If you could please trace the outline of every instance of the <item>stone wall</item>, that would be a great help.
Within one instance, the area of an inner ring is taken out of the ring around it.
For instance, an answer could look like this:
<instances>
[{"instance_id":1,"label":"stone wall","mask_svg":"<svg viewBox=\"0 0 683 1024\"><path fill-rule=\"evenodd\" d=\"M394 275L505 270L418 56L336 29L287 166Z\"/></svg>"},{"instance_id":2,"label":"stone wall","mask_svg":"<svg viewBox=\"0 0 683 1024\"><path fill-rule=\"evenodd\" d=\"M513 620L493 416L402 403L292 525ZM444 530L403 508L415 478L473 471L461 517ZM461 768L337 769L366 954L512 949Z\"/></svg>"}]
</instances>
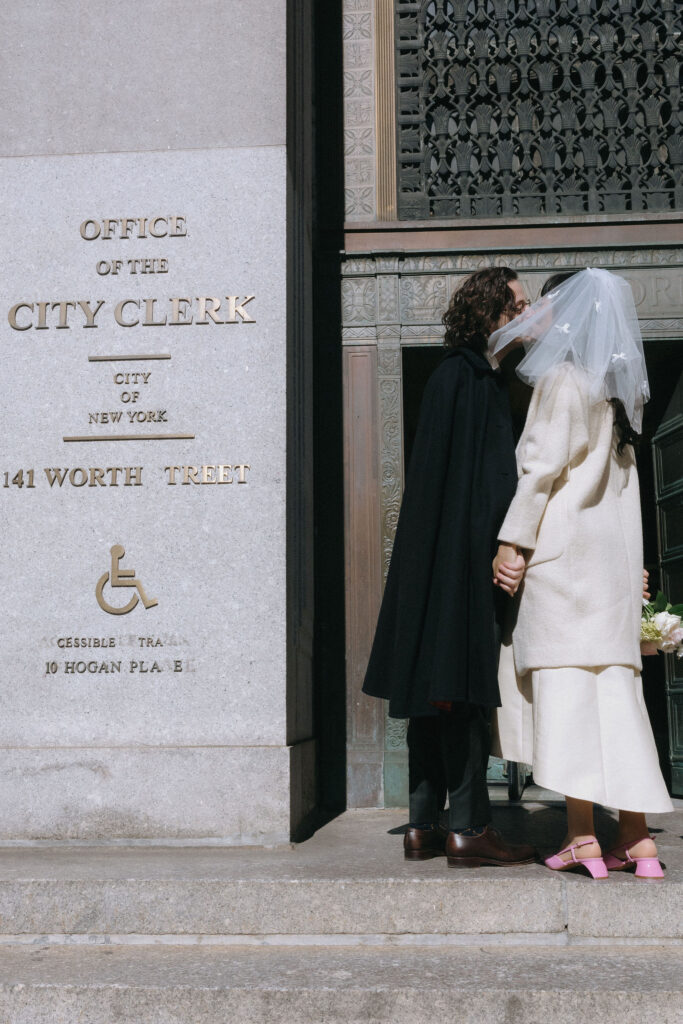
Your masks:
<instances>
[{"instance_id":1,"label":"stone wall","mask_svg":"<svg viewBox=\"0 0 683 1024\"><path fill-rule=\"evenodd\" d=\"M302 181L286 145L301 146L309 82L303 78L293 99L288 87L288 55L299 68L311 43L302 26L310 5L301 3L289 20L286 0L251 5L232 0L64 3L32 0L2 10L5 57L0 70L0 172L7 213L3 224L0 334L3 350L0 510L4 578L0 664L0 839L284 841L314 803L309 575L304 536L310 517L310 468L304 465L310 422L291 410L304 407L311 388L306 318L291 319L311 263L302 257L287 282L296 224L296 252L305 256L310 181Z\"/></svg>"}]
</instances>

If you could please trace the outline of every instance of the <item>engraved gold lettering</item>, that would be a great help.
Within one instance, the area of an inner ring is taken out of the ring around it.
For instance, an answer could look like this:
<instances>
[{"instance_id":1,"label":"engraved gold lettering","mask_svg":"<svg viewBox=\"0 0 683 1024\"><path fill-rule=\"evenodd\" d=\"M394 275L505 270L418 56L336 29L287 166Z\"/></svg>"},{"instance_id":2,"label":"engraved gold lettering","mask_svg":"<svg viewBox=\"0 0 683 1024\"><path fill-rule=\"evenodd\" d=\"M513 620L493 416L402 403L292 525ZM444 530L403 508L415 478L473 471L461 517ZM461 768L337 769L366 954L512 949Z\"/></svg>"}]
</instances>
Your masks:
<instances>
[{"instance_id":1,"label":"engraved gold lettering","mask_svg":"<svg viewBox=\"0 0 683 1024\"><path fill-rule=\"evenodd\" d=\"M219 465L217 468L218 475L217 480L218 484L229 484L233 482L233 479L231 474L232 466L228 465Z\"/></svg>"},{"instance_id":2,"label":"engraved gold lettering","mask_svg":"<svg viewBox=\"0 0 683 1024\"><path fill-rule=\"evenodd\" d=\"M38 321L34 328L38 330L48 329L46 320L49 303L47 302L41 301L37 303L38 313Z\"/></svg>"},{"instance_id":3,"label":"engraved gold lettering","mask_svg":"<svg viewBox=\"0 0 683 1024\"><path fill-rule=\"evenodd\" d=\"M167 234L168 223L166 218L159 216L150 221L148 230L151 236L157 238L165 237ZM164 224L164 230L156 230L158 224Z\"/></svg>"},{"instance_id":4,"label":"engraved gold lettering","mask_svg":"<svg viewBox=\"0 0 683 1024\"><path fill-rule=\"evenodd\" d=\"M116 232L116 227L118 224L118 219L104 219L103 224L103 228L101 237L106 240L110 240Z\"/></svg>"},{"instance_id":5,"label":"engraved gold lettering","mask_svg":"<svg viewBox=\"0 0 683 1024\"><path fill-rule=\"evenodd\" d=\"M192 466L183 466L183 485L188 485L190 481L196 484L200 483L198 476L198 467Z\"/></svg>"},{"instance_id":6,"label":"engraved gold lettering","mask_svg":"<svg viewBox=\"0 0 683 1024\"><path fill-rule=\"evenodd\" d=\"M142 471L143 467L140 466L136 467L125 467L125 475L124 486L142 486Z\"/></svg>"},{"instance_id":7,"label":"engraved gold lettering","mask_svg":"<svg viewBox=\"0 0 683 1024\"><path fill-rule=\"evenodd\" d=\"M217 324L221 324L224 322L216 315L221 305L220 300L216 297L198 297L199 308L197 318L195 322L198 324L208 324L207 316Z\"/></svg>"},{"instance_id":8,"label":"engraved gold lettering","mask_svg":"<svg viewBox=\"0 0 683 1024\"><path fill-rule=\"evenodd\" d=\"M50 487L53 486L56 480L61 488L67 474L67 469L63 470L59 468L51 469L53 468L45 468L44 471L48 480Z\"/></svg>"},{"instance_id":9,"label":"engraved gold lettering","mask_svg":"<svg viewBox=\"0 0 683 1024\"><path fill-rule=\"evenodd\" d=\"M148 422L167 423L166 410L146 411L129 411L128 412L129 419L131 423L138 422Z\"/></svg>"},{"instance_id":10,"label":"engraved gold lettering","mask_svg":"<svg viewBox=\"0 0 683 1024\"><path fill-rule=\"evenodd\" d=\"M239 296L227 296L228 308L228 314L224 323L233 323L237 322L237 315L244 322L254 323L255 321L246 311L244 307L255 298L254 294L246 297L240 302L238 302Z\"/></svg>"},{"instance_id":11,"label":"engraved gold lettering","mask_svg":"<svg viewBox=\"0 0 683 1024\"><path fill-rule=\"evenodd\" d=\"M121 219L120 224L121 224L120 237L123 239L127 239L132 231L136 223L136 219L127 217Z\"/></svg>"},{"instance_id":12,"label":"engraved gold lettering","mask_svg":"<svg viewBox=\"0 0 683 1024\"><path fill-rule=\"evenodd\" d=\"M99 311L104 304L104 300L99 300L96 307L93 311L88 300L79 300L78 304L84 312L86 319L86 323L84 326L87 328L93 328L97 327L95 319Z\"/></svg>"},{"instance_id":13,"label":"engraved gold lettering","mask_svg":"<svg viewBox=\"0 0 683 1024\"><path fill-rule=\"evenodd\" d=\"M121 670L121 662L98 662L94 661L86 662L82 661L74 662L64 662L64 670L66 674L82 674L87 673L91 674L104 673L119 673Z\"/></svg>"},{"instance_id":14,"label":"engraved gold lettering","mask_svg":"<svg viewBox=\"0 0 683 1024\"><path fill-rule=\"evenodd\" d=\"M88 219L82 222L79 228L81 236L84 240L89 241L99 238L110 240L118 235L119 239L126 240L134 236L135 227L137 226L137 238L145 238L149 235L156 238L167 237L185 237L187 233L186 220L185 216L175 215L172 216L106 218L100 222L92 219Z\"/></svg>"},{"instance_id":15,"label":"engraved gold lettering","mask_svg":"<svg viewBox=\"0 0 683 1024\"><path fill-rule=\"evenodd\" d=\"M35 306L31 303L20 302L14 305L10 310L8 316L8 322L13 329L19 331L23 331L31 329L32 323L25 325L19 325L16 318L19 310L25 308L33 312Z\"/></svg>"},{"instance_id":16,"label":"engraved gold lettering","mask_svg":"<svg viewBox=\"0 0 683 1024\"><path fill-rule=\"evenodd\" d=\"M125 473L126 485L130 486L142 484L142 467L117 467L104 468L98 467L91 467L87 469L77 467L70 470L57 467L45 468L44 472L50 488L57 484L60 488L67 479L74 487L83 487L87 482L90 487L105 486L118 486L118 478L120 473ZM110 480L105 480L108 473Z\"/></svg>"},{"instance_id":17,"label":"engraved gold lettering","mask_svg":"<svg viewBox=\"0 0 683 1024\"><path fill-rule=\"evenodd\" d=\"M122 411L119 410L115 411L99 412L89 413L89 423L96 423L107 424L111 422L114 423L118 423L122 417Z\"/></svg>"},{"instance_id":18,"label":"engraved gold lettering","mask_svg":"<svg viewBox=\"0 0 683 1024\"><path fill-rule=\"evenodd\" d=\"M213 475L216 467L212 465L205 465L201 467L202 471L202 484L214 484L217 482L215 476Z\"/></svg>"},{"instance_id":19,"label":"engraved gold lettering","mask_svg":"<svg viewBox=\"0 0 683 1024\"><path fill-rule=\"evenodd\" d=\"M129 273L134 274L143 274L168 273L168 260L165 258L134 258L126 261L129 268Z\"/></svg>"},{"instance_id":20,"label":"engraved gold lettering","mask_svg":"<svg viewBox=\"0 0 683 1024\"><path fill-rule=\"evenodd\" d=\"M139 300L129 299L125 299L116 304L114 314L115 320L120 326L127 327L131 327L136 326L139 322L139 317L131 322L129 321L124 321L123 316L124 309L128 305L133 305L140 309L140 304Z\"/></svg>"},{"instance_id":21,"label":"engraved gold lettering","mask_svg":"<svg viewBox=\"0 0 683 1024\"><path fill-rule=\"evenodd\" d=\"M61 302L52 303L51 308L52 310L59 309L59 319L57 329L69 329L68 318L68 309L76 309L76 303L71 301L59 301Z\"/></svg>"},{"instance_id":22,"label":"engraved gold lettering","mask_svg":"<svg viewBox=\"0 0 683 1024\"><path fill-rule=\"evenodd\" d=\"M163 319L159 321L154 321L154 306L157 300L155 299L145 299L145 318L143 322L143 326L162 326L166 324L167 320L166 316L164 315Z\"/></svg>"},{"instance_id":23,"label":"engraved gold lettering","mask_svg":"<svg viewBox=\"0 0 683 1024\"><path fill-rule=\"evenodd\" d=\"M181 309L180 304L191 307L192 303L191 299L187 298L171 298L172 310L172 317L170 321L170 325L191 325L193 321L192 314L189 314L189 319L181 318L187 314L187 309Z\"/></svg>"},{"instance_id":24,"label":"engraved gold lettering","mask_svg":"<svg viewBox=\"0 0 683 1024\"><path fill-rule=\"evenodd\" d=\"M106 483L104 479L104 469L96 467L91 467L90 472L89 487L99 486L106 486Z\"/></svg>"},{"instance_id":25,"label":"engraved gold lettering","mask_svg":"<svg viewBox=\"0 0 683 1024\"><path fill-rule=\"evenodd\" d=\"M129 373L125 373L121 372L115 373L113 379L115 384L119 385L128 384L138 385L141 381L144 385L148 383L152 371Z\"/></svg>"},{"instance_id":26,"label":"engraved gold lettering","mask_svg":"<svg viewBox=\"0 0 683 1024\"><path fill-rule=\"evenodd\" d=\"M246 476L246 472L252 468L247 464L236 464L233 468L235 472L239 472L238 480L238 484L247 484Z\"/></svg>"},{"instance_id":27,"label":"engraved gold lettering","mask_svg":"<svg viewBox=\"0 0 683 1024\"><path fill-rule=\"evenodd\" d=\"M175 476L176 472L180 472L183 467L177 466L166 466L165 470L169 475L167 482L170 485L176 485L176 481Z\"/></svg>"},{"instance_id":28,"label":"engraved gold lettering","mask_svg":"<svg viewBox=\"0 0 683 1024\"><path fill-rule=\"evenodd\" d=\"M99 237L100 233L100 226L98 222L93 220L85 220L80 226L80 231L81 237L85 240L93 240Z\"/></svg>"}]
</instances>

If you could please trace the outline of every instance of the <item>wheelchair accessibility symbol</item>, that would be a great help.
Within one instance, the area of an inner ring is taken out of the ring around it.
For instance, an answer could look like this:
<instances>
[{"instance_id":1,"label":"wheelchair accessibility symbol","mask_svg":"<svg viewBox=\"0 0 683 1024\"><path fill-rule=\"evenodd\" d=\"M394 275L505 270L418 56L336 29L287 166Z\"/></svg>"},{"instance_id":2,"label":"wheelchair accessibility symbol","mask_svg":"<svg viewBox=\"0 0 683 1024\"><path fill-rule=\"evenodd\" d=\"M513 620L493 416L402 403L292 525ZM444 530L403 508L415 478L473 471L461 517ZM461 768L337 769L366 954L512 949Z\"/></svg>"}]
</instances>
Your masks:
<instances>
[{"instance_id":1,"label":"wheelchair accessibility symbol","mask_svg":"<svg viewBox=\"0 0 683 1024\"><path fill-rule=\"evenodd\" d=\"M122 615L131 612L137 605L140 598L146 609L156 606L159 601L147 597L141 582L135 578L135 569L121 569L119 563L126 553L123 545L114 545L111 549L111 570L100 577L96 587L96 596L99 606L106 612L113 615ZM135 587L137 592L133 594L127 604L122 607L111 606L103 596L104 588L109 581L111 588L128 587Z\"/></svg>"}]
</instances>

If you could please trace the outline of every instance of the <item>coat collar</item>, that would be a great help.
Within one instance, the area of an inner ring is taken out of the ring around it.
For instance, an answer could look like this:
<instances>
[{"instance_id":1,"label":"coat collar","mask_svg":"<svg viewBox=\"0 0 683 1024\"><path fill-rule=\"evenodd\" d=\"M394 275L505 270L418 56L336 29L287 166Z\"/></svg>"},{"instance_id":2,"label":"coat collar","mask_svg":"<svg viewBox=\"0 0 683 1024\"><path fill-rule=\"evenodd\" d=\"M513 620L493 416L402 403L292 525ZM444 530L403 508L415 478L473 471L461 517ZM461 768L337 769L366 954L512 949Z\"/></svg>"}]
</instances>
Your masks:
<instances>
[{"instance_id":1,"label":"coat collar","mask_svg":"<svg viewBox=\"0 0 683 1024\"><path fill-rule=\"evenodd\" d=\"M458 346L449 350L443 358L446 359L458 356L465 359L474 369L481 371L486 371L494 375L498 373L491 365L484 355L464 346Z\"/></svg>"}]
</instances>

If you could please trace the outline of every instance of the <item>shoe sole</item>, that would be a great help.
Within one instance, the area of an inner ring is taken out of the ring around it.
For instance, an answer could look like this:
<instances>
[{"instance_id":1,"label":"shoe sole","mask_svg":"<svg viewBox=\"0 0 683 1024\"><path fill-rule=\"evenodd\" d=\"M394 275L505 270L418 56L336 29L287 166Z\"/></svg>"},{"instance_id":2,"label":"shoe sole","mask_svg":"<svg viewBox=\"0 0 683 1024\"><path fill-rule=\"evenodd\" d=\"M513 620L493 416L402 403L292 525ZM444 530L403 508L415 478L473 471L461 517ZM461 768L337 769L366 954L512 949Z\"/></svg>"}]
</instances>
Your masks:
<instances>
[{"instance_id":1,"label":"shoe sole","mask_svg":"<svg viewBox=\"0 0 683 1024\"><path fill-rule=\"evenodd\" d=\"M445 851L404 851L404 859L409 860L414 860L418 861L436 858L445 856Z\"/></svg>"},{"instance_id":2,"label":"shoe sole","mask_svg":"<svg viewBox=\"0 0 683 1024\"><path fill-rule=\"evenodd\" d=\"M506 867L527 865L536 863L536 858L529 858L524 860L506 861L497 860L490 858L471 857L465 858L456 858L448 856L448 867L454 868L469 867L494 866Z\"/></svg>"}]
</instances>

